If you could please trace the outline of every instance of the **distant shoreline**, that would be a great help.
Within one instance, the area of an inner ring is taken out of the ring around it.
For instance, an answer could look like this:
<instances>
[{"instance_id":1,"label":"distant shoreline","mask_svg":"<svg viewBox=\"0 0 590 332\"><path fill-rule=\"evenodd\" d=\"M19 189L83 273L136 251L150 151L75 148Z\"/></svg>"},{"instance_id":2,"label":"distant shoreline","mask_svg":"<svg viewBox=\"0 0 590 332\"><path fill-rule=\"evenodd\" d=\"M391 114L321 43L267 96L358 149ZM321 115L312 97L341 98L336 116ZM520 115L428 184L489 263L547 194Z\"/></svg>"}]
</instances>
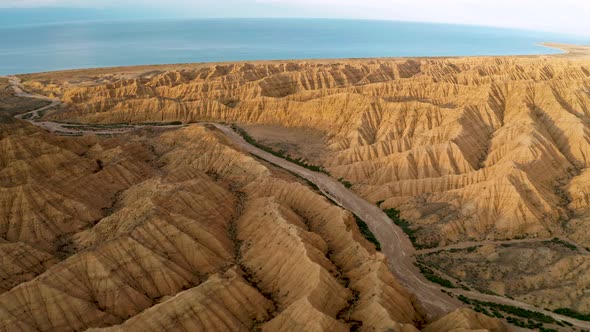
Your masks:
<instances>
[{"instance_id":1,"label":"distant shoreline","mask_svg":"<svg viewBox=\"0 0 590 332\"><path fill-rule=\"evenodd\" d=\"M497 56L527 56L546 55L563 51L546 47L540 43L544 41L558 41L571 44L590 44L590 37L584 39L551 33L537 32L488 27L453 25L434 23L414 23L391 21L279 19L229 20L162 20L157 25L150 21L119 22L110 24L94 23L17 27L6 30L0 52L0 74L19 74L94 68L145 66L156 64L170 65L194 63L238 63L258 61L296 61L370 59L413 58L443 58Z\"/></svg>"},{"instance_id":2,"label":"distant shoreline","mask_svg":"<svg viewBox=\"0 0 590 332\"><path fill-rule=\"evenodd\" d=\"M443 56L379 57L357 58L334 58L302 59L260 60L219 61L159 64L94 67L69 69L16 74L6 76L32 77L41 75L60 74L74 74L88 71L98 74L102 73L133 72L153 70L175 70L192 68L202 66L251 63L256 64L305 63L336 63L354 61L389 60L420 59L449 59L472 58L501 58L505 57L524 58L532 58L545 57L574 59L590 59L590 46L586 46L551 42L543 42L538 45L548 48L560 50L562 53L556 53L521 55L478 55L456 56Z\"/></svg>"},{"instance_id":3,"label":"distant shoreline","mask_svg":"<svg viewBox=\"0 0 590 332\"><path fill-rule=\"evenodd\" d=\"M590 45L579 45L560 43L548 42L544 42L539 44L543 46L552 49L557 49L565 52L561 54L553 54L553 56L565 56L573 58L590 58Z\"/></svg>"}]
</instances>

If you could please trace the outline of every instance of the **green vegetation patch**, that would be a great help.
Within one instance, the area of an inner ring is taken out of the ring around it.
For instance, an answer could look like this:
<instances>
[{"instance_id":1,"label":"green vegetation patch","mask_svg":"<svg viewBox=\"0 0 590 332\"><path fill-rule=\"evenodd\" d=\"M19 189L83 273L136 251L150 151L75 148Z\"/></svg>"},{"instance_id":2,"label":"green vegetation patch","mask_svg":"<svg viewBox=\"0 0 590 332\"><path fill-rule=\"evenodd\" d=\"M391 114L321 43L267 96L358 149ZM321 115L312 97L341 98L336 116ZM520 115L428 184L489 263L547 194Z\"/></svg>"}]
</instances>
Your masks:
<instances>
[{"instance_id":1,"label":"green vegetation patch","mask_svg":"<svg viewBox=\"0 0 590 332\"><path fill-rule=\"evenodd\" d=\"M543 328L543 323L531 321L532 320L527 320L527 321L509 316L506 320L510 323L516 326L533 330L536 329L542 329L546 331L551 331L551 329L547 329Z\"/></svg>"},{"instance_id":2,"label":"green vegetation patch","mask_svg":"<svg viewBox=\"0 0 590 332\"><path fill-rule=\"evenodd\" d=\"M552 317L539 312L532 311L513 306L501 304L490 302L482 301L470 298L463 295L459 295L458 299L466 304L472 305L477 308L478 307L487 308L497 312L501 312L522 318L524 318L542 323L546 323L551 324L556 322Z\"/></svg>"},{"instance_id":3,"label":"green vegetation patch","mask_svg":"<svg viewBox=\"0 0 590 332\"><path fill-rule=\"evenodd\" d=\"M549 328L540 327L539 330L539 332L558 332L558 330Z\"/></svg>"},{"instance_id":4,"label":"green vegetation patch","mask_svg":"<svg viewBox=\"0 0 590 332\"><path fill-rule=\"evenodd\" d=\"M63 127L68 129L87 130L91 131L92 130L97 131L107 129L120 129L129 128L131 125L127 123L117 123L97 124L73 124L63 125Z\"/></svg>"},{"instance_id":5,"label":"green vegetation patch","mask_svg":"<svg viewBox=\"0 0 590 332\"><path fill-rule=\"evenodd\" d=\"M33 119L31 118L35 115L32 113L26 113L28 114L24 114L22 117L22 119L27 120Z\"/></svg>"},{"instance_id":6,"label":"green vegetation patch","mask_svg":"<svg viewBox=\"0 0 590 332\"><path fill-rule=\"evenodd\" d=\"M585 321L590 321L590 315L577 312L577 311L567 308L560 308L553 311L554 312L558 314Z\"/></svg>"},{"instance_id":7,"label":"green vegetation patch","mask_svg":"<svg viewBox=\"0 0 590 332\"><path fill-rule=\"evenodd\" d=\"M351 182L344 180L344 178L339 178L338 181L342 183L347 189L349 189L354 185Z\"/></svg>"},{"instance_id":8,"label":"green vegetation patch","mask_svg":"<svg viewBox=\"0 0 590 332\"><path fill-rule=\"evenodd\" d=\"M416 235L422 228L420 227L416 229L412 229L410 223L405 219L401 218L400 211L394 208L384 209L385 214L398 226L400 227L409 238L413 246L417 249L424 249L433 248L435 245L426 245L418 244ZM376 204L380 206L383 201L381 201Z\"/></svg>"},{"instance_id":9,"label":"green vegetation patch","mask_svg":"<svg viewBox=\"0 0 590 332\"><path fill-rule=\"evenodd\" d=\"M172 121L170 122L147 122L141 123L138 125L149 126L176 126L184 124L180 121Z\"/></svg>"},{"instance_id":10,"label":"green vegetation patch","mask_svg":"<svg viewBox=\"0 0 590 332\"><path fill-rule=\"evenodd\" d=\"M564 241L558 238L553 238L552 240L543 242L545 244L554 244L562 246L567 248L573 251L577 251L578 247L566 241Z\"/></svg>"},{"instance_id":11,"label":"green vegetation patch","mask_svg":"<svg viewBox=\"0 0 590 332\"><path fill-rule=\"evenodd\" d=\"M284 151L276 151L269 147L263 145L259 143L246 132L246 131L234 124L232 124L231 127L232 129L243 137L245 141L254 146L260 149L277 157L281 158L305 168L306 168L315 172L318 172L330 175L330 174L324 167L310 164L305 161L301 159L296 159L289 157L291 156L286 155Z\"/></svg>"},{"instance_id":12,"label":"green vegetation patch","mask_svg":"<svg viewBox=\"0 0 590 332\"><path fill-rule=\"evenodd\" d=\"M370 242L374 244L377 251L381 251L381 245L380 243L371 231L366 223L356 215L354 215L357 225L362 235Z\"/></svg>"},{"instance_id":13,"label":"green vegetation patch","mask_svg":"<svg viewBox=\"0 0 590 332\"><path fill-rule=\"evenodd\" d=\"M423 264L419 262L414 263L419 269L422 275L428 280L435 283L447 288L456 288L454 284L450 281L441 277L434 271L430 268Z\"/></svg>"}]
</instances>

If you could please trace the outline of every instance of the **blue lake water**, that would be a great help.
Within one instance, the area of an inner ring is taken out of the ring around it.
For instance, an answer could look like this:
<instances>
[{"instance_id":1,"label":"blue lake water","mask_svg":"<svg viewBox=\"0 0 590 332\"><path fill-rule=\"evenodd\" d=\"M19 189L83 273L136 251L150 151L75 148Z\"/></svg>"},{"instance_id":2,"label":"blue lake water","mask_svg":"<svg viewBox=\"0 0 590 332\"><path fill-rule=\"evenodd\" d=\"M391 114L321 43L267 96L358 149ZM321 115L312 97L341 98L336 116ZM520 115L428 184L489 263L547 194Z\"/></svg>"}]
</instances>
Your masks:
<instances>
[{"instance_id":1,"label":"blue lake water","mask_svg":"<svg viewBox=\"0 0 590 332\"><path fill-rule=\"evenodd\" d=\"M472 26L384 21L303 19L202 19L198 20L165 20L99 21L38 24L0 24L0 75L80 68L134 65L244 60L329 58L347 58L416 56L514 55L552 53L560 52L537 44L544 41L584 44L590 44L590 38L582 38L549 33Z\"/></svg>"}]
</instances>

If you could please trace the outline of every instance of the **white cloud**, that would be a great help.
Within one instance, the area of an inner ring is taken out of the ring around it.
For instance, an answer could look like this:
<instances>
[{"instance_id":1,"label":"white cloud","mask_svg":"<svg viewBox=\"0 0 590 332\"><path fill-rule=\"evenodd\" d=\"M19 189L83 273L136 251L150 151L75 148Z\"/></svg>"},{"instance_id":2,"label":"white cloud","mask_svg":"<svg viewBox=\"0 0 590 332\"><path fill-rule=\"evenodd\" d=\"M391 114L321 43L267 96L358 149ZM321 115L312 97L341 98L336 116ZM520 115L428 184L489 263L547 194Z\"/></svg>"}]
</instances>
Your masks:
<instances>
[{"instance_id":1,"label":"white cloud","mask_svg":"<svg viewBox=\"0 0 590 332\"><path fill-rule=\"evenodd\" d=\"M54 6L97 7L159 7L163 10L186 10L190 15L224 17L246 16L251 17L285 16L300 17L331 17L405 20L473 24L512 27L573 33L590 35L590 1L586 0L410 0L192 0L168 0L164 2L153 0L104 0L100 1L82 0L0 0L0 7L31 7Z\"/></svg>"}]
</instances>

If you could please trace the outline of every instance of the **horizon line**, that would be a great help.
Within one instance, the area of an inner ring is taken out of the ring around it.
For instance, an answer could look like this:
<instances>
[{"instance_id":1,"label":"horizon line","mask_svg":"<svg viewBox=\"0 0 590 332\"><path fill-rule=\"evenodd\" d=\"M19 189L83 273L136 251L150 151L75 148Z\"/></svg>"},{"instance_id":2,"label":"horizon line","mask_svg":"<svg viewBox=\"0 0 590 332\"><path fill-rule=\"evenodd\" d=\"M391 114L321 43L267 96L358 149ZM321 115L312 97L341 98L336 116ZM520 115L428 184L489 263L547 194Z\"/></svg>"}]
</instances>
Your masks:
<instances>
[{"instance_id":1,"label":"horizon line","mask_svg":"<svg viewBox=\"0 0 590 332\"><path fill-rule=\"evenodd\" d=\"M146 16L144 17L114 18L105 18L70 20L65 20L49 22L38 22L9 24L4 26L0 22L0 28L8 26L35 26L97 22L141 21L182 20L246 20L250 19L255 20L327 20L337 21L339 20L354 21L387 22L394 22L418 24L435 24L455 26L474 27L488 28L538 33L548 33L558 35L585 38L589 38L590 34L583 34L577 33L534 29L532 28L514 27L493 25L464 23L441 21L427 21L396 19L376 18L331 17L305 17L283 16L212 16L208 17L172 16ZM4 10L43 10L48 9L85 10L91 11L96 8L78 7L0 7L0 13ZM97 10L108 10L106 7ZM588 41L590 46L590 39Z\"/></svg>"}]
</instances>

